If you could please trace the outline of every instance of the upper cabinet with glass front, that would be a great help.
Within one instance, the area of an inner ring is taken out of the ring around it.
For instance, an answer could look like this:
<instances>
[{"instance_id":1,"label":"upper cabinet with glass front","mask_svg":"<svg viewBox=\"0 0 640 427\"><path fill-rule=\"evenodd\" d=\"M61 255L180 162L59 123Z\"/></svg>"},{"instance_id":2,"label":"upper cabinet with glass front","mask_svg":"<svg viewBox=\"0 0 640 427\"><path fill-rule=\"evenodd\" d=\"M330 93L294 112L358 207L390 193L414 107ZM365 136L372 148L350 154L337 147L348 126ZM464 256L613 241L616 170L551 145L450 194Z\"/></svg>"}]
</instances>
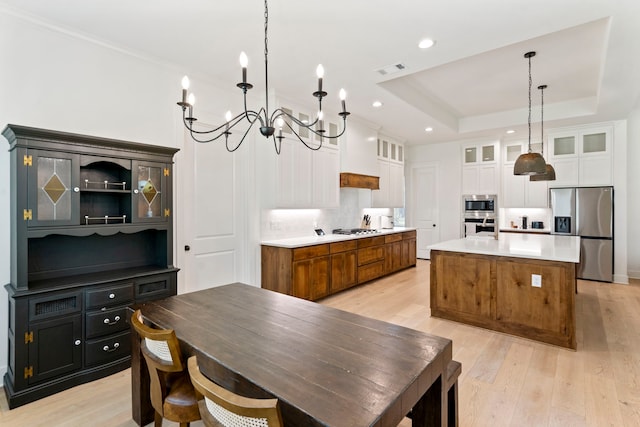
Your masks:
<instances>
[{"instance_id":1,"label":"upper cabinet with glass front","mask_svg":"<svg viewBox=\"0 0 640 427\"><path fill-rule=\"evenodd\" d=\"M133 161L133 165L132 169L135 177L136 188L133 189L133 205L134 213L133 222L166 221L171 215L170 207L167 203L167 193L166 188L171 182L169 165L160 163L154 163L139 161Z\"/></svg>"},{"instance_id":2,"label":"upper cabinet with glass front","mask_svg":"<svg viewBox=\"0 0 640 427\"><path fill-rule=\"evenodd\" d=\"M499 153L499 142L464 144L462 147L462 194L498 194L500 178L498 161Z\"/></svg>"},{"instance_id":3,"label":"upper cabinet with glass front","mask_svg":"<svg viewBox=\"0 0 640 427\"><path fill-rule=\"evenodd\" d=\"M22 157L22 167L19 171L27 178L26 199L22 213L22 218L30 226L74 225L79 223L79 158L78 154L52 152L41 150L27 150ZM18 198L22 198L23 194L17 194Z\"/></svg>"},{"instance_id":4,"label":"upper cabinet with glass front","mask_svg":"<svg viewBox=\"0 0 640 427\"><path fill-rule=\"evenodd\" d=\"M613 181L612 156L613 131L611 125L594 128L575 128L555 131L548 135L550 153L549 162L555 167L557 180L549 183L550 187L573 186L611 185Z\"/></svg>"}]
</instances>

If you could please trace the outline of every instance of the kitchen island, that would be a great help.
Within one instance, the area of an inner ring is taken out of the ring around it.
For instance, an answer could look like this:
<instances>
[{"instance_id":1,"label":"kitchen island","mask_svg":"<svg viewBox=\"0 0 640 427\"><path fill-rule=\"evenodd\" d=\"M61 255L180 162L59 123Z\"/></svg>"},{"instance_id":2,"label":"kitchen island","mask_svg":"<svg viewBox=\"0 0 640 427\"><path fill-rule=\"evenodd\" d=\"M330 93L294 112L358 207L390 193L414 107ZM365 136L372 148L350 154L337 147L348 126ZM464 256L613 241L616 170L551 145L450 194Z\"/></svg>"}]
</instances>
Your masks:
<instances>
[{"instance_id":1,"label":"kitchen island","mask_svg":"<svg viewBox=\"0 0 640 427\"><path fill-rule=\"evenodd\" d=\"M461 322L576 350L575 300L576 284L576 266L580 259L580 238L573 236L543 235L504 233L497 239L477 238L446 241L431 246L430 299L432 316Z\"/></svg>"}]
</instances>

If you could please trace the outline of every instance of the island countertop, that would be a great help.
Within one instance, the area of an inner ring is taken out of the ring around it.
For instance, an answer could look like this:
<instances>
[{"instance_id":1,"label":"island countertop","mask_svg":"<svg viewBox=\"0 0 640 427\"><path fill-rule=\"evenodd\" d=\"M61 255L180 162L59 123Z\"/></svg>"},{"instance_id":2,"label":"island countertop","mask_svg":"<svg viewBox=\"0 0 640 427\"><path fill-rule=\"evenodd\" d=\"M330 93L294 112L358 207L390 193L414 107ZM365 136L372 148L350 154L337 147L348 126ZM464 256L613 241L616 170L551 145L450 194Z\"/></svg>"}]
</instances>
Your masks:
<instances>
[{"instance_id":1,"label":"island countertop","mask_svg":"<svg viewBox=\"0 0 640 427\"><path fill-rule=\"evenodd\" d=\"M522 234L518 233L500 233L498 239L480 238L469 238L445 241L429 246L428 249L455 252L468 253L497 256L535 259L544 260L576 263L580 263L580 238L576 236Z\"/></svg>"}]
</instances>

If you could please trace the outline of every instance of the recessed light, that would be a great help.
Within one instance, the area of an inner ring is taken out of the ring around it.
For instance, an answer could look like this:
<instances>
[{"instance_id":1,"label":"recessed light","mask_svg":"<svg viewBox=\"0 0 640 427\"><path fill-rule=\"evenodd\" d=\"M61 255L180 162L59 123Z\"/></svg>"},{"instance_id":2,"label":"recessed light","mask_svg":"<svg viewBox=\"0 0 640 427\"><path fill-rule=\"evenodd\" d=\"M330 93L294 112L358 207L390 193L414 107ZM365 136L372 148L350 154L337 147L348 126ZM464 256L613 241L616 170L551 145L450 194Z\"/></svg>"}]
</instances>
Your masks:
<instances>
[{"instance_id":1,"label":"recessed light","mask_svg":"<svg viewBox=\"0 0 640 427\"><path fill-rule=\"evenodd\" d=\"M515 133L515 130L509 129L511 130L507 130L506 132L507 134L511 134Z\"/></svg>"},{"instance_id":2,"label":"recessed light","mask_svg":"<svg viewBox=\"0 0 640 427\"><path fill-rule=\"evenodd\" d=\"M433 128L431 127L426 127L425 130L427 132L432 132L433 130Z\"/></svg>"},{"instance_id":3,"label":"recessed light","mask_svg":"<svg viewBox=\"0 0 640 427\"><path fill-rule=\"evenodd\" d=\"M431 47L435 44L435 41L427 38L428 39L424 39L419 42L419 48L423 49L427 49Z\"/></svg>"},{"instance_id":4,"label":"recessed light","mask_svg":"<svg viewBox=\"0 0 640 427\"><path fill-rule=\"evenodd\" d=\"M382 106L383 105L381 101L374 101L372 104L373 107L378 108Z\"/></svg>"}]
</instances>

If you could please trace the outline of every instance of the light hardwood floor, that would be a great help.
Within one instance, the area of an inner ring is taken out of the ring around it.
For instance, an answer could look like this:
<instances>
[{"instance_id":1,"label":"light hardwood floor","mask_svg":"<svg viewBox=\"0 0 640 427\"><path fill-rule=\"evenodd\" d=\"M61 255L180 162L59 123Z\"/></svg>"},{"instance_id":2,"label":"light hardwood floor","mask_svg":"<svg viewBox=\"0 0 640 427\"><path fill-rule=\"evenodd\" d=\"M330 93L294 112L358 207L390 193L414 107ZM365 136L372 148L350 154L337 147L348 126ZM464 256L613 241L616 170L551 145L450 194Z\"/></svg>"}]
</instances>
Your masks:
<instances>
[{"instance_id":1,"label":"light hardwood floor","mask_svg":"<svg viewBox=\"0 0 640 427\"><path fill-rule=\"evenodd\" d=\"M435 318L429 317L429 261L419 261L417 266L394 275L341 293L323 300L322 304L450 338L453 342L453 358L463 363L459 393L461 426L640 426L640 282L624 285L582 281L578 282L577 314L578 350L574 352L556 347ZM3 393L0 398L0 426L136 426L130 417L130 374L128 370L9 411ZM400 426L409 426L410 422L404 421ZM166 427L176 423L165 422ZM191 425L201 426L200 422Z\"/></svg>"}]
</instances>

